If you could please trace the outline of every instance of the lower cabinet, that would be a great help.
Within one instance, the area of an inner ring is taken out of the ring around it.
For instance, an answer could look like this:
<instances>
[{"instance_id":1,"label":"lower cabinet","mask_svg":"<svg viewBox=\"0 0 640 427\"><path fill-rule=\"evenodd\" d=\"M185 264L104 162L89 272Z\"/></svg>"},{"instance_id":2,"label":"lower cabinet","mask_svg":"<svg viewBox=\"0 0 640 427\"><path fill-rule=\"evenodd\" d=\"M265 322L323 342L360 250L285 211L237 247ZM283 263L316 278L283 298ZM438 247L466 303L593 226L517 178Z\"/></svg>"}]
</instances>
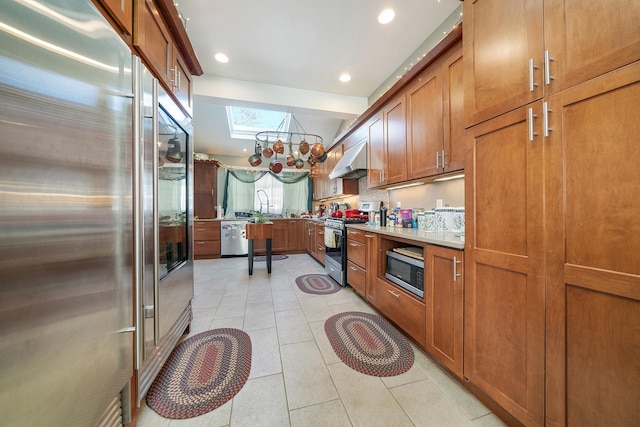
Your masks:
<instances>
[{"instance_id":1,"label":"lower cabinet","mask_svg":"<svg viewBox=\"0 0 640 427\"><path fill-rule=\"evenodd\" d=\"M463 308L464 300L463 251L438 246L426 245L425 250L425 281L424 286L425 296L426 328L426 340L425 349L437 360L459 378L463 379Z\"/></svg>"},{"instance_id":2,"label":"lower cabinet","mask_svg":"<svg viewBox=\"0 0 640 427\"><path fill-rule=\"evenodd\" d=\"M315 257L320 263L324 265L325 263L326 252L326 248L324 242L324 227L325 229L324 223L315 223Z\"/></svg>"},{"instance_id":3,"label":"lower cabinet","mask_svg":"<svg viewBox=\"0 0 640 427\"><path fill-rule=\"evenodd\" d=\"M194 249L194 259L202 259L219 258L221 254L220 237L220 222L216 221L194 221L194 227L193 231L194 241L193 245Z\"/></svg>"},{"instance_id":4,"label":"lower cabinet","mask_svg":"<svg viewBox=\"0 0 640 427\"><path fill-rule=\"evenodd\" d=\"M364 231L349 229L348 227L347 232L346 246L347 252L347 283L362 296L366 297L367 279L366 271L367 263L367 245Z\"/></svg>"},{"instance_id":5,"label":"lower cabinet","mask_svg":"<svg viewBox=\"0 0 640 427\"><path fill-rule=\"evenodd\" d=\"M383 278L377 278L376 283L376 307L407 334L423 347L425 346L425 304L402 289L392 284Z\"/></svg>"}]
</instances>

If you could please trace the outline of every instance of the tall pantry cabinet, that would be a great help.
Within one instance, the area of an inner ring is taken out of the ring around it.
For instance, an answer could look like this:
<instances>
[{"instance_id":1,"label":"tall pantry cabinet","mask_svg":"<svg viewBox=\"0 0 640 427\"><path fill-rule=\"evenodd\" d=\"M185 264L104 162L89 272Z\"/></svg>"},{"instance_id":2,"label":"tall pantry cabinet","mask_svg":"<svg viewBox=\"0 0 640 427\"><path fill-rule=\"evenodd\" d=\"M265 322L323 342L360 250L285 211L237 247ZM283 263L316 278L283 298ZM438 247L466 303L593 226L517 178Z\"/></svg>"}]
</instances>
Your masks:
<instances>
[{"instance_id":1,"label":"tall pantry cabinet","mask_svg":"<svg viewBox=\"0 0 640 427\"><path fill-rule=\"evenodd\" d=\"M464 4L464 78L465 90L467 217L464 374L476 387L491 397L519 421L527 425L633 425L639 418L640 384L640 217L640 173L636 166L640 160L640 121L636 120L640 105L640 2L596 0L586 2L571 0L467 0Z\"/></svg>"}]
</instances>

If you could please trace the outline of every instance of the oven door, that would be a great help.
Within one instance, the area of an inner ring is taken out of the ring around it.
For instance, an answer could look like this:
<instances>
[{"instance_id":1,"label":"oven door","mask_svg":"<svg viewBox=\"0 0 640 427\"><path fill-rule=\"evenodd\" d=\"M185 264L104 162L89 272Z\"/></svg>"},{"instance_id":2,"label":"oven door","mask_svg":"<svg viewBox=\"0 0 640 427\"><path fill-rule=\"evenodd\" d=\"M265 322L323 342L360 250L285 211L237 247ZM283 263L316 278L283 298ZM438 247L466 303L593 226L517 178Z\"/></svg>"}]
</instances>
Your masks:
<instances>
[{"instance_id":1,"label":"oven door","mask_svg":"<svg viewBox=\"0 0 640 427\"><path fill-rule=\"evenodd\" d=\"M342 286L345 286L344 273L346 261L346 252L344 249L344 230L329 227L325 227L324 238L324 243L326 248L325 267L325 272Z\"/></svg>"}]
</instances>

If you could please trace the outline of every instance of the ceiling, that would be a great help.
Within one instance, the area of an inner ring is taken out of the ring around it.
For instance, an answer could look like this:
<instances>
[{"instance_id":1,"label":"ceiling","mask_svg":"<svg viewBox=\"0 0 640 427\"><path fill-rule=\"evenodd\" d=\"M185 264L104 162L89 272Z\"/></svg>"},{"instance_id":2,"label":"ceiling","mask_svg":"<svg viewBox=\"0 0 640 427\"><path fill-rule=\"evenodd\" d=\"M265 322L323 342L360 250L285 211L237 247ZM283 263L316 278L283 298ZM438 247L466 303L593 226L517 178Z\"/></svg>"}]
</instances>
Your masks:
<instances>
[{"instance_id":1,"label":"ceiling","mask_svg":"<svg viewBox=\"0 0 640 427\"><path fill-rule=\"evenodd\" d=\"M193 115L195 151L217 155L248 157L254 149L253 141L229 138L225 105L239 105L291 112L307 132L321 135L329 146L345 121L349 123L367 108L369 97L394 74L434 31L461 3L457 0L268 0L179 0L177 7L186 22L186 30L204 72L193 79L194 95ZM390 6L396 11L395 20L384 26L377 22L378 13ZM225 65L213 59L216 52L224 52L231 59ZM349 83L341 83L338 78L345 71L353 77Z\"/></svg>"}]
</instances>

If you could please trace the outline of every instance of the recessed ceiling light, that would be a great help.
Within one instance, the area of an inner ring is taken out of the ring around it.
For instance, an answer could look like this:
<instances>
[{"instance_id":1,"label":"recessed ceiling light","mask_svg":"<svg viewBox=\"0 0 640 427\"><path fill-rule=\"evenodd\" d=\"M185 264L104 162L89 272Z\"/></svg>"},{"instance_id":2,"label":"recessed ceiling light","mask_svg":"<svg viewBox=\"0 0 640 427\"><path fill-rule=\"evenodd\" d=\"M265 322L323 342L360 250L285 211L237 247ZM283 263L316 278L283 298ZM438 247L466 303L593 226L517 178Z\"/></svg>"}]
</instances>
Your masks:
<instances>
[{"instance_id":1,"label":"recessed ceiling light","mask_svg":"<svg viewBox=\"0 0 640 427\"><path fill-rule=\"evenodd\" d=\"M340 75L339 80L342 82L347 82L351 80L351 76L349 74L345 73L344 73Z\"/></svg>"},{"instance_id":2,"label":"recessed ceiling light","mask_svg":"<svg viewBox=\"0 0 640 427\"><path fill-rule=\"evenodd\" d=\"M225 63L229 62L229 58L223 53L216 53L214 57L218 62Z\"/></svg>"},{"instance_id":3,"label":"recessed ceiling light","mask_svg":"<svg viewBox=\"0 0 640 427\"><path fill-rule=\"evenodd\" d=\"M395 12L391 9L385 9L379 14L378 18L378 22L381 24L387 24L391 22L394 18L395 16Z\"/></svg>"}]
</instances>

